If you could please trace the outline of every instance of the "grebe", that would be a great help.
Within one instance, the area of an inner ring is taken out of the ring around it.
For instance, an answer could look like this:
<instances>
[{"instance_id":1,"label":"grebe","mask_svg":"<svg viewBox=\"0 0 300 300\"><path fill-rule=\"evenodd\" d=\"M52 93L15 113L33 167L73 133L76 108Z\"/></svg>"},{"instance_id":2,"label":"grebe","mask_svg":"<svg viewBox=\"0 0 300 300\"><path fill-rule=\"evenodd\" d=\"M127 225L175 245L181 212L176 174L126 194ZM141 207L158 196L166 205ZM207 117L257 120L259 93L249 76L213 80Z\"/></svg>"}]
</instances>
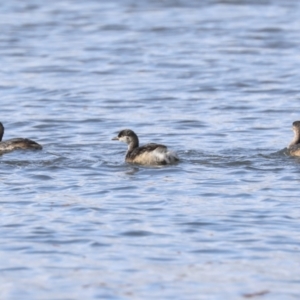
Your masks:
<instances>
[{"instance_id":1,"label":"grebe","mask_svg":"<svg viewBox=\"0 0 300 300\"><path fill-rule=\"evenodd\" d=\"M13 151L13 150L20 149L42 149L42 146L35 142L29 139L19 138L10 139L6 141L2 141L2 140L4 133L4 127L2 123L0 121L0 154Z\"/></svg>"},{"instance_id":2,"label":"grebe","mask_svg":"<svg viewBox=\"0 0 300 300\"><path fill-rule=\"evenodd\" d=\"M294 123L293 121L293 126L292 128L294 133L294 137L292 141L288 146L289 154L293 156L300 156L300 121L295 121Z\"/></svg>"},{"instance_id":3,"label":"grebe","mask_svg":"<svg viewBox=\"0 0 300 300\"><path fill-rule=\"evenodd\" d=\"M118 136L115 137L111 140L118 140L124 142L128 144L128 149L125 157L125 161L129 163L134 163L146 165L162 165L174 163L179 160L178 156L173 152L167 149L165 145L150 143L143 146L139 147L139 141L138 137L131 129L125 129L119 132Z\"/></svg>"}]
</instances>

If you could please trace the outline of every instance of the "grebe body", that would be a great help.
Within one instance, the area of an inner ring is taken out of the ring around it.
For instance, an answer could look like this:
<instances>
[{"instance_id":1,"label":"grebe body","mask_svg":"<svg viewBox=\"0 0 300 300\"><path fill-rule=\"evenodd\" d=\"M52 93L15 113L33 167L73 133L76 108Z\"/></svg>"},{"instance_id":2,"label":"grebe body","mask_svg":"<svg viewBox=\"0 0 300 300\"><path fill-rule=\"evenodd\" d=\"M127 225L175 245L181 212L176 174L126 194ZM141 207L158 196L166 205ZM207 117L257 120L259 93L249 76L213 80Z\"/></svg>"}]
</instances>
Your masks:
<instances>
[{"instance_id":1,"label":"grebe body","mask_svg":"<svg viewBox=\"0 0 300 300\"><path fill-rule=\"evenodd\" d=\"M179 160L176 153L168 149L165 145L153 143L150 143L139 147L139 140L137 135L131 129L125 129L119 132L118 136L115 137L111 140L118 140L124 142L128 145L128 149L125 157L125 161L129 163L134 163L146 165L163 165L175 163Z\"/></svg>"},{"instance_id":2,"label":"grebe body","mask_svg":"<svg viewBox=\"0 0 300 300\"><path fill-rule=\"evenodd\" d=\"M2 141L2 140L4 133L4 127L2 123L0 121L0 154L1 154L13 151L19 149L33 149L38 150L42 149L42 146L34 141L30 140L31 139L19 138L15 138L4 141Z\"/></svg>"}]
</instances>

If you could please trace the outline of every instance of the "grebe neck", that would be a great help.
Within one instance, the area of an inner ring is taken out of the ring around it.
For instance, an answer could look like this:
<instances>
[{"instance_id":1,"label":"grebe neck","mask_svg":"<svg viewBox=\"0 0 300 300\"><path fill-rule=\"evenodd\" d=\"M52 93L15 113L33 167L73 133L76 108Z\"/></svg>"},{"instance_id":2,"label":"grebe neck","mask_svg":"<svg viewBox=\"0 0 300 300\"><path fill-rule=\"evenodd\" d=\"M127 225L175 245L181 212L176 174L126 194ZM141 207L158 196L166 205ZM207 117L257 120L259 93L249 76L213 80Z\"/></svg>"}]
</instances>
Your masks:
<instances>
[{"instance_id":1,"label":"grebe neck","mask_svg":"<svg viewBox=\"0 0 300 300\"><path fill-rule=\"evenodd\" d=\"M298 128L295 128L293 129L294 133L294 137L292 141L289 145L290 148L292 146L300 143L300 132Z\"/></svg>"},{"instance_id":2,"label":"grebe neck","mask_svg":"<svg viewBox=\"0 0 300 300\"><path fill-rule=\"evenodd\" d=\"M128 145L128 151L127 151L128 153L132 152L135 148L139 147L139 141L137 137L136 139L132 139L130 143Z\"/></svg>"},{"instance_id":3,"label":"grebe neck","mask_svg":"<svg viewBox=\"0 0 300 300\"><path fill-rule=\"evenodd\" d=\"M4 134L4 127L2 123L0 121L0 140L1 142Z\"/></svg>"}]
</instances>

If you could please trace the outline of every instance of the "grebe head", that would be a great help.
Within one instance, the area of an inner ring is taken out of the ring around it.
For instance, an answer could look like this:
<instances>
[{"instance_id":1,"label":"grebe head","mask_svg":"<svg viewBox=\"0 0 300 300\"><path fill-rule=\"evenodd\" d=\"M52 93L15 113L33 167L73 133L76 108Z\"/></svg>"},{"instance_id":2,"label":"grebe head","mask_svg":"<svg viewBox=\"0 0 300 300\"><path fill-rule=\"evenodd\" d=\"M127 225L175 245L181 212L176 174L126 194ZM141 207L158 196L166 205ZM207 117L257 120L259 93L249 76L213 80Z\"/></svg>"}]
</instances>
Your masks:
<instances>
[{"instance_id":1,"label":"grebe head","mask_svg":"<svg viewBox=\"0 0 300 300\"><path fill-rule=\"evenodd\" d=\"M294 121L293 124L293 128L292 126L293 131L297 131L296 132L300 131L300 121Z\"/></svg>"},{"instance_id":2,"label":"grebe head","mask_svg":"<svg viewBox=\"0 0 300 300\"><path fill-rule=\"evenodd\" d=\"M139 146L139 140L137 136L132 130L128 129L124 129L119 132L118 136L115 137L111 140L118 140L125 143L129 145L129 148L134 148Z\"/></svg>"}]
</instances>

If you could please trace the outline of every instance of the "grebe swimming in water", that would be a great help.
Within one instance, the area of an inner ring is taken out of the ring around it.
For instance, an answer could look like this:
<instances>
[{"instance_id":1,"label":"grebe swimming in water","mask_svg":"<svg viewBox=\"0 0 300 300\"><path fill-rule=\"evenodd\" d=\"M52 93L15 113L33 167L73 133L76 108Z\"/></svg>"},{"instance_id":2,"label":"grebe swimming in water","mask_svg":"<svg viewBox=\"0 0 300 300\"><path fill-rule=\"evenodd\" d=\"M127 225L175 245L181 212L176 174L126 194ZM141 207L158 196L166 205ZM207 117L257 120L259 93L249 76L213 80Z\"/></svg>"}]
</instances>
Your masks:
<instances>
[{"instance_id":1,"label":"grebe swimming in water","mask_svg":"<svg viewBox=\"0 0 300 300\"><path fill-rule=\"evenodd\" d=\"M12 151L18 149L42 149L42 146L35 142L29 139L19 138L10 139L6 141L2 141L2 140L4 133L4 127L2 123L0 121L0 154Z\"/></svg>"},{"instance_id":2,"label":"grebe swimming in water","mask_svg":"<svg viewBox=\"0 0 300 300\"><path fill-rule=\"evenodd\" d=\"M125 129L119 132L118 136L115 137L111 140L118 140L124 142L128 144L128 149L125 157L125 161L129 163L134 163L146 165L162 165L174 163L179 160L176 154L168 149L165 145L150 143L143 146L139 147L139 141L138 137L131 129Z\"/></svg>"},{"instance_id":3,"label":"grebe swimming in water","mask_svg":"<svg viewBox=\"0 0 300 300\"><path fill-rule=\"evenodd\" d=\"M295 121L294 123L293 121L293 126L292 128L294 133L294 137L292 141L288 146L289 154L293 156L300 156L300 121Z\"/></svg>"}]
</instances>

